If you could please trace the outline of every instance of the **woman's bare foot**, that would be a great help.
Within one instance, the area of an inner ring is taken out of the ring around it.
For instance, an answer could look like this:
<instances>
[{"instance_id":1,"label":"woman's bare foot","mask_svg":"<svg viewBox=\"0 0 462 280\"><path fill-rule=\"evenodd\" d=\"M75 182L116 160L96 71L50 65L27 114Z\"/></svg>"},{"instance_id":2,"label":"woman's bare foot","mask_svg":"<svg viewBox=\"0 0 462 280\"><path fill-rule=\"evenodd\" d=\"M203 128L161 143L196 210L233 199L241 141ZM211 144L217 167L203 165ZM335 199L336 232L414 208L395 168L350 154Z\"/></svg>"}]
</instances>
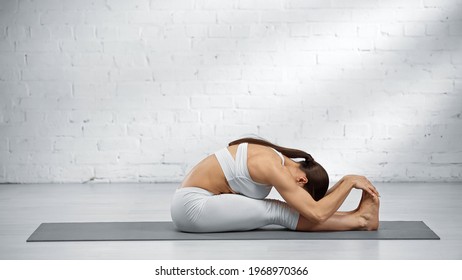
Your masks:
<instances>
[{"instance_id":1,"label":"woman's bare foot","mask_svg":"<svg viewBox=\"0 0 462 280\"><path fill-rule=\"evenodd\" d=\"M359 208L359 209L356 213L359 219L360 223L360 229L372 231L373 230L377 230L379 226L379 209L380 203L378 197L371 195L363 191L363 194Z\"/></svg>"},{"instance_id":2,"label":"woman's bare foot","mask_svg":"<svg viewBox=\"0 0 462 280\"><path fill-rule=\"evenodd\" d=\"M350 215L356 213L358 211L359 211L361 205L365 197L365 191L363 191L362 194L362 196L360 201L357 207L356 208L356 209L348 211L337 211L336 214L343 215Z\"/></svg>"}]
</instances>

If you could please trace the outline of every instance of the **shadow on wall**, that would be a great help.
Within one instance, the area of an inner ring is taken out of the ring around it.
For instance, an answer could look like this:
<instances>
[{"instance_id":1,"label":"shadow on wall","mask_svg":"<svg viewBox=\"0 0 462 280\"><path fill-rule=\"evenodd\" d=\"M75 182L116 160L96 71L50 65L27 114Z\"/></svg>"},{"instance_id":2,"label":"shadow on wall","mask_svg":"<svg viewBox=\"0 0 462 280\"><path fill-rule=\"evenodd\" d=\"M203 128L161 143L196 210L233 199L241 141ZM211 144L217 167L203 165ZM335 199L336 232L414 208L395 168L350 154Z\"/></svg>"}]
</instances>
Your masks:
<instances>
[{"instance_id":1,"label":"shadow on wall","mask_svg":"<svg viewBox=\"0 0 462 280\"><path fill-rule=\"evenodd\" d=\"M281 110L290 116L279 120L269 117L270 125L264 126L256 125L256 133L282 145L313 146L308 149L328 170L333 169L364 174L378 180L384 177L390 178L417 180L424 178L461 180L462 145L459 140L462 134L461 104L462 98L460 85L455 82L462 77L455 57L461 53L462 39L457 32L462 24L459 9L454 9L443 18L435 16L430 29L424 26L396 24L402 26L400 38L381 30L376 36L348 45L352 38L346 38L347 45L357 50L347 49L340 55L321 50L323 44L313 36L293 42L309 45L313 42L321 47L315 51L317 63L291 70L296 79L287 76L281 87L276 87L274 95L283 95L273 100L277 118L282 115L276 111ZM273 114L273 110L258 110L258 104L252 119L266 119L255 114ZM335 49L333 45L342 44L342 38L334 36L334 44L327 40L327 47ZM430 15L422 9L422 15L417 11L412 17L415 21ZM280 93L285 85L289 86L288 93ZM339 59L346 67L340 67L335 59ZM331 174L338 177L343 174Z\"/></svg>"}]
</instances>

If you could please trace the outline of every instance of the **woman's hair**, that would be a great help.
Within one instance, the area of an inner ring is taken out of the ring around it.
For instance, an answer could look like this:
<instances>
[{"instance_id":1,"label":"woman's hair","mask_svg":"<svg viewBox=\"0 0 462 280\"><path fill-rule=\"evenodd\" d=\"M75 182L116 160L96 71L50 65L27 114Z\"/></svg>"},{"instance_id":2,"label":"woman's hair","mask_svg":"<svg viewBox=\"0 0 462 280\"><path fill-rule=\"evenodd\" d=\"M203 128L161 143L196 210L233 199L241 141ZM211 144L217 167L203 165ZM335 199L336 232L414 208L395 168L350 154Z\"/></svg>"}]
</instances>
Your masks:
<instances>
[{"instance_id":1,"label":"woman's hair","mask_svg":"<svg viewBox=\"0 0 462 280\"><path fill-rule=\"evenodd\" d=\"M230 146L242 143L248 143L261 145L270 147L280 152L284 155L290 158L294 159L299 158L304 159L304 161L299 161L300 165L300 169L305 173L308 179L308 183L305 184L303 188L317 201L324 197L327 191L329 183L329 179L328 175L326 171L320 164L315 161L311 155L301 150L283 147L273 144L265 140L253 138L243 138L230 142L229 145Z\"/></svg>"}]
</instances>

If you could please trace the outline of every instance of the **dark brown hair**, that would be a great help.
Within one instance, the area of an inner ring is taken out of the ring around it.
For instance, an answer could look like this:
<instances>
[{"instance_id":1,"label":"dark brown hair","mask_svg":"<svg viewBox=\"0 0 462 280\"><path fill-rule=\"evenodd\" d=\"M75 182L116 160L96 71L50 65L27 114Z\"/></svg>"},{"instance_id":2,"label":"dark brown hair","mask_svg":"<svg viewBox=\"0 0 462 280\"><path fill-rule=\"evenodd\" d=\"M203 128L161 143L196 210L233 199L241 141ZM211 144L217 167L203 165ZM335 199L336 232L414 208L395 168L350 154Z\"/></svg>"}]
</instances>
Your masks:
<instances>
[{"instance_id":1,"label":"dark brown hair","mask_svg":"<svg viewBox=\"0 0 462 280\"><path fill-rule=\"evenodd\" d=\"M230 146L242 143L248 143L261 145L270 147L280 152L284 155L292 159L304 159L303 161L299 161L300 165L300 169L305 173L308 179L308 183L305 184L303 188L317 201L324 197L327 191L329 183L328 175L326 171L320 164L315 161L311 155L301 150L283 147L273 144L265 140L253 138L242 138L231 142L230 141L229 146Z\"/></svg>"}]
</instances>

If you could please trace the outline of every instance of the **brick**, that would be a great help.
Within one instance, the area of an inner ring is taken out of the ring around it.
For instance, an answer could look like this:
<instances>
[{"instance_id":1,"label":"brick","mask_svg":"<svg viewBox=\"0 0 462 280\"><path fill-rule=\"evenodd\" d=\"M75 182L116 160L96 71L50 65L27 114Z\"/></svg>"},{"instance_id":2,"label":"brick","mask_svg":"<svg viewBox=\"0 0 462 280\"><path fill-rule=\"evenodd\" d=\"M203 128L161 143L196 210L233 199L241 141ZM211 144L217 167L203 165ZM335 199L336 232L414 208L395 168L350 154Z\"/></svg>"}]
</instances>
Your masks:
<instances>
[{"instance_id":1,"label":"brick","mask_svg":"<svg viewBox=\"0 0 462 280\"><path fill-rule=\"evenodd\" d=\"M3 10L13 12L13 11L17 11L18 7L18 0L4 0L6 1L2 1L2 3L0 5L0 9Z\"/></svg>"},{"instance_id":2,"label":"brick","mask_svg":"<svg viewBox=\"0 0 462 280\"><path fill-rule=\"evenodd\" d=\"M227 10L231 9L236 8L236 1L225 1L203 0L199 0L195 2L196 7L201 9L202 10Z\"/></svg>"},{"instance_id":3,"label":"brick","mask_svg":"<svg viewBox=\"0 0 462 280\"><path fill-rule=\"evenodd\" d=\"M449 32L449 24L445 22L437 22L439 23L432 22L428 22L424 25L426 25L426 29L425 34L431 36L443 36L441 35L447 36L447 35Z\"/></svg>"},{"instance_id":4,"label":"brick","mask_svg":"<svg viewBox=\"0 0 462 280\"><path fill-rule=\"evenodd\" d=\"M159 68L153 69L153 73L154 81L185 81L189 82L192 81L197 80L198 69L190 68L183 67L185 68Z\"/></svg>"},{"instance_id":5,"label":"brick","mask_svg":"<svg viewBox=\"0 0 462 280\"><path fill-rule=\"evenodd\" d=\"M140 178L139 177L140 181L145 182L179 182L184 175L183 167L179 164L150 164L148 165L140 165L138 169Z\"/></svg>"},{"instance_id":6,"label":"brick","mask_svg":"<svg viewBox=\"0 0 462 280\"><path fill-rule=\"evenodd\" d=\"M77 12L71 11L73 12L53 11L48 11L44 13L43 13L40 18L40 23L43 25L52 25L59 24L70 25L83 24L84 22L84 14L81 12Z\"/></svg>"},{"instance_id":7,"label":"brick","mask_svg":"<svg viewBox=\"0 0 462 280\"><path fill-rule=\"evenodd\" d=\"M216 23L217 21L217 14L213 11L179 11L177 12L173 12L173 23L194 24L205 24Z\"/></svg>"},{"instance_id":8,"label":"brick","mask_svg":"<svg viewBox=\"0 0 462 280\"><path fill-rule=\"evenodd\" d=\"M175 130L170 134L173 140L174 139L181 139L185 140L192 139L199 139L201 130L200 128L201 128L200 124L196 123L177 123L175 126Z\"/></svg>"},{"instance_id":9,"label":"brick","mask_svg":"<svg viewBox=\"0 0 462 280\"><path fill-rule=\"evenodd\" d=\"M102 139L98 141L97 146L99 151L132 151L139 150L140 143L139 139L133 138L124 137L124 138L107 138L103 139Z\"/></svg>"},{"instance_id":10,"label":"brick","mask_svg":"<svg viewBox=\"0 0 462 280\"><path fill-rule=\"evenodd\" d=\"M237 42L235 39L212 38L209 39L193 39L191 42L191 49L195 51L212 51L216 52L236 50Z\"/></svg>"},{"instance_id":11,"label":"brick","mask_svg":"<svg viewBox=\"0 0 462 280\"><path fill-rule=\"evenodd\" d=\"M294 9L314 8L329 8L331 5L330 1L318 0L288 0L290 1L285 1L285 5L287 8Z\"/></svg>"},{"instance_id":12,"label":"brick","mask_svg":"<svg viewBox=\"0 0 462 280\"><path fill-rule=\"evenodd\" d=\"M242 11L217 11L217 16L216 14L217 22L217 23L224 24L248 24L257 23L259 20L259 13L256 11L244 11L240 10Z\"/></svg>"},{"instance_id":13,"label":"brick","mask_svg":"<svg viewBox=\"0 0 462 280\"><path fill-rule=\"evenodd\" d=\"M38 151L36 152L31 152L29 155L30 162L37 165L55 165L60 166L69 165L73 164L73 157L71 154L67 153L59 153Z\"/></svg>"},{"instance_id":14,"label":"brick","mask_svg":"<svg viewBox=\"0 0 462 280\"><path fill-rule=\"evenodd\" d=\"M20 41L16 43L16 51L25 52L54 52L54 53L59 51L58 47L58 43L54 41L40 40L23 40L25 41Z\"/></svg>"},{"instance_id":15,"label":"brick","mask_svg":"<svg viewBox=\"0 0 462 280\"><path fill-rule=\"evenodd\" d=\"M60 138L56 138L53 142L53 151L58 152L65 151L69 152L70 151L76 152L75 151L89 152L92 151L96 152L97 150L97 139L93 138L84 138L64 137L58 137Z\"/></svg>"},{"instance_id":16,"label":"brick","mask_svg":"<svg viewBox=\"0 0 462 280\"><path fill-rule=\"evenodd\" d=\"M407 36L425 36L426 34L426 27L424 23L408 23L404 25L404 35Z\"/></svg>"},{"instance_id":17,"label":"brick","mask_svg":"<svg viewBox=\"0 0 462 280\"><path fill-rule=\"evenodd\" d=\"M26 123L22 124L6 125L0 125L0 135L8 135L9 137L24 136L31 136L29 137L35 136L38 134L38 130L37 125L33 125Z\"/></svg>"},{"instance_id":18,"label":"brick","mask_svg":"<svg viewBox=\"0 0 462 280\"><path fill-rule=\"evenodd\" d=\"M5 170L6 178L6 182L29 183L33 183L50 182L50 167L48 166L34 165L16 164L14 165L6 166Z\"/></svg>"},{"instance_id":19,"label":"brick","mask_svg":"<svg viewBox=\"0 0 462 280\"><path fill-rule=\"evenodd\" d=\"M24 10L39 10L37 11L46 10L61 10L62 8L62 1L58 0L19 0L19 9Z\"/></svg>"},{"instance_id":20,"label":"brick","mask_svg":"<svg viewBox=\"0 0 462 280\"><path fill-rule=\"evenodd\" d=\"M108 0L107 3L108 7L113 10L148 10L149 8L149 0L134 0L130 1L118 0Z\"/></svg>"},{"instance_id":21,"label":"brick","mask_svg":"<svg viewBox=\"0 0 462 280\"><path fill-rule=\"evenodd\" d=\"M118 111L115 115L114 120L115 123L126 124L149 123L153 123L153 124L157 122L157 112L147 111ZM111 117L112 115L111 111L107 113L111 113Z\"/></svg>"},{"instance_id":22,"label":"brick","mask_svg":"<svg viewBox=\"0 0 462 280\"><path fill-rule=\"evenodd\" d=\"M229 96L194 96L192 97L191 98L191 108L196 109L217 108L226 108L233 104L233 98Z\"/></svg>"},{"instance_id":23,"label":"brick","mask_svg":"<svg viewBox=\"0 0 462 280\"><path fill-rule=\"evenodd\" d=\"M96 30L94 26L82 25L77 25L73 27L74 32L74 36L76 40L90 40L95 39Z\"/></svg>"},{"instance_id":24,"label":"brick","mask_svg":"<svg viewBox=\"0 0 462 280\"><path fill-rule=\"evenodd\" d=\"M352 17L351 15L351 11L344 9L307 9L305 10L289 10L284 12L278 11L265 11L261 12L261 22L265 23L284 22L294 23L299 22L326 22L324 21L333 22L350 22Z\"/></svg>"},{"instance_id":25,"label":"brick","mask_svg":"<svg viewBox=\"0 0 462 280\"><path fill-rule=\"evenodd\" d=\"M174 122L174 112L173 112L169 110L168 111L164 110L156 110L157 114L157 120L159 124L173 124Z\"/></svg>"},{"instance_id":26,"label":"brick","mask_svg":"<svg viewBox=\"0 0 462 280\"><path fill-rule=\"evenodd\" d=\"M103 45L98 41L63 41L61 44L61 48L63 52L71 53L76 52L102 52L103 48Z\"/></svg>"},{"instance_id":27,"label":"brick","mask_svg":"<svg viewBox=\"0 0 462 280\"><path fill-rule=\"evenodd\" d=\"M340 8L368 8L377 7L378 5L378 1L360 0L340 1L342 0L332 0L331 2L333 7Z\"/></svg>"},{"instance_id":28,"label":"brick","mask_svg":"<svg viewBox=\"0 0 462 280\"><path fill-rule=\"evenodd\" d=\"M71 26L58 25L54 25L52 26L48 26L49 29L51 33L51 39L56 40L69 40L74 39L72 30Z\"/></svg>"},{"instance_id":29,"label":"brick","mask_svg":"<svg viewBox=\"0 0 462 280\"><path fill-rule=\"evenodd\" d=\"M199 120L199 112L195 111L179 111L177 114L177 121L181 123L197 123Z\"/></svg>"},{"instance_id":30,"label":"brick","mask_svg":"<svg viewBox=\"0 0 462 280\"><path fill-rule=\"evenodd\" d=\"M395 0L381 0L379 1L378 2L378 6L381 8L421 8L421 0L409 0L405 1Z\"/></svg>"},{"instance_id":31,"label":"brick","mask_svg":"<svg viewBox=\"0 0 462 280\"><path fill-rule=\"evenodd\" d=\"M52 149L52 143L51 139L45 138L10 138L9 143L10 152L17 153L15 152L34 151L51 151Z\"/></svg>"},{"instance_id":32,"label":"brick","mask_svg":"<svg viewBox=\"0 0 462 280\"><path fill-rule=\"evenodd\" d=\"M20 124L26 121L26 116L25 112L17 110L10 110L6 109L8 110L3 110L2 114L0 114L0 123L9 124Z\"/></svg>"},{"instance_id":33,"label":"brick","mask_svg":"<svg viewBox=\"0 0 462 280\"><path fill-rule=\"evenodd\" d=\"M128 130L127 134L130 136L151 137L163 137L163 136L167 137L169 134L169 126L162 124L152 123L154 124L133 124L128 126Z\"/></svg>"},{"instance_id":34,"label":"brick","mask_svg":"<svg viewBox=\"0 0 462 280\"><path fill-rule=\"evenodd\" d=\"M83 135L86 137L111 137L122 136L126 134L126 130L125 126L121 125L108 125L110 124L101 125L85 124L83 127Z\"/></svg>"},{"instance_id":35,"label":"brick","mask_svg":"<svg viewBox=\"0 0 462 280\"><path fill-rule=\"evenodd\" d=\"M453 153L436 153L432 154L431 158L431 162L434 163L459 164L461 164L462 162L462 152L457 152Z\"/></svg>"},{"instance_id":36,"label":"brick","mask_svg":"<svg viewBox=\"0 0 462 280\"><path fill-rule=\"evenodd\" d=\"M173 10L177 9L182 10L189 10L194 8L195 1L191 0L177 0L173 1L169 0L151 0L150 3L150 8L153 10ZM200 7L204 7L205 4L209 2L216 3L216 1L201 0L197 3ZM226 3L220 3L216 5L219 7L226 5Z\"/></svg>"},{"instance_id":37,"label":"brick","mask_svg":"<svg viewBox=\"0 0 462 280\"><path fill-rule=\"evenodd\" d=\"M141 38L141 29L137 26L120 26L118 29L118 34L119 38L123 38L126 40L137 40Z\"/></svg>"},{"instance_id":38,"label":"brick","mask_svg":"<svg viewBox=\"0 0 462 280\"><path fill-rule=\"evenodd\" d=\"M128 11L120 14L121 20L123 15L126 15L127 23L144 24L155 24L164 25L173 23L173 16L171 11ZM109 13L109 15L111 14L113 13ZM112 22L115 23L117 22Z\"/></svg>"},{"instance_id":39,"label":"brick","mask_svg":"<svg viewBox=\"0 0 462 280\"><path fill-rule=\"evenodd\" d=\"M117 87L115 83L103 83L105 84L97 83L74 83L73 86L73 95L76 97L93 97L97 98L113 96L115 94L116 90Z\"/></svg>"},{"instance_id":40,"label":"brick","mask_svg":"<svg viewBox=\"0 0 462 280\"><path fill-rule=\"evenodd\" d=\"M114 181L121 182L132 182L137 180L138 176L138 167L130 165L105 165L101 166L95 166L95 177L102 179L103 178L107 178L110 182Z\"/></svg>"},{"instance_id":41,"label":"brick","mask_svg":"<svg viewBox=\"0 0 462 280\"><path fill-rule=\"evenodd\" d=\"M112 123L114 119L113 113L109 111L94 111L78 110L74 110L69 113L69 121L70 123L81 124L88 123L97 124L101 124Z\"/></svg>"},{"instance_id":42,"label":"brick","mask_svg":"<svg viewBox=\"0 0 462 280\"><path fill-rule=\"evenodd\" d=\"M0 43L0 51L11 52L9 51L13 52L15 47L13 42L1 40Z\"/></svg>"},{"instance_id":43,"label":"brick","mask_svg":"<svg viewBox=\"0 0 462 280\"><path fill-rule=\"evenodd\" d=\"M103 44L103 52L109 54L114 54L135 53L144 52L146 48L145 43L141 41L105 41L101 44Z\"/></svg>"},{"instance_id":44,"label":"brick","mask_svg":"<svg viewBox=\"0 0 462 280\"><path fill-rule=\"evenodd\" d=\"M87 82L97 82L108 81L109 74L106 69L95 69L95 67L90 68L79 67L81 68L69 68L65 69L51 68L34 68L26 69L22 71L22 81L40 81L42 80L47 81L74 81L78 83Z\"/></svg>"},{"instance_id":45,"label":"brick","mask_svg":"<svg viewBox=\"0 0 462 280\"><path fill-rule=\"evenodd\" d=\"M6 28L7 38L14 41L19 41L27 39L28 36L28 32L26 28L22 26L7 26Z\"/></svg>"},{"instance_id":46,"label":"brick","mask_svg":"<svg viewBox=\"0 0 462 280\"><path fill-rule=\"evenodd\" d=\"M68 96L72 96L72 84L65 82L47 82L43 81L37 82L32 81L27 83L29 88L30 96L33 97L51 97Z\"/></svg>"},{"instance_id":47,"label":"brick","mask_svg":"<svg viewBox=\"0 0 462 280\"><path fill-rule=\"evenodd\" d=\"M225 38L230 36L231 34L231 30L232 26L230 25L219 24L215 25L211 25L208 30L208 33L209 37L221 38Z\"/></svg>"},{"instance_id":48,"label":"brick","mask_svg":"<svg viewBox=\"0 0 462 280\"><path fill-rule=\"evenodd\" d=\"M223 120L223 114L227 114L229 112L227 111L223 112L222 110L218 109L202 109L200 113L200 119L201 123L208 124L215 124ZM241 118L235 117L235 115L233 115L233 121L237 122L238 123L242 123L242 115ZM231 111L234 112L236 111Z\"/></svg>"},{"instance_id":49,"label":"brick","mask_svg":"<svg viewBox=\"0 0 462 280\"><path fill-rule=\"evenodd\" d=\"M0 38L6 38L7 34L7 27L5 26L1 26L0 24Z\"/></svg>"},{"instance_id":50,"label":"brick","mask_svg":"<svg viewBox=\"0 0 462 280\"><path fill-rule=\"evenodd\" d=\"M163 157L162 153L154 151L150 152L148 151L144 151L141 153L134 153L133 151L129 152L123 152L123 150L120 154L119 159L119 163L123 164L132 165L143 165L150 164L154 162L161 162L163 158Z\"/></svg>"},{"instance_id":51,"label":"brick","mask_svg":"<svg viewBox=\"0 0 462 280\"><path fill-rule=\"evenodd\" d=\"M6 138L0 138L0 150L1 152L5 152L9 150L8 147L8 139Z\"/></svg>"},{"instance_id":52,"label":"brick","mask_svg":"<svg viewBox=\"0 0 462 280\"><path fill-rule=\"evenodd\" d=\"M225 81L242 80L245 74L243 70L239 68L235 67L234 68L230 67L224 68L205 68L198 71L197 80L214 81ZM247 74L255 77L259 76L260 77L267 77L272 74L268 69L267 73L263 73L261 74L249 71Z\"/></svg>"},{"instance_id":53,"label":"brick","mask_svg":"<svg viewBox=\"0 0 462 280\"><path fill-rule=\"evenodd\" d=\"M197 38L202 38L207 37L208 33L208 27L205 25L199 25L193 24L195 25L186 25L186 34L188 37Z\"/></svg>"},{"instance_id":54,"label":"brick","mask_svg":"<svg viewBox=\"0 0 462 280\"><path fill-rule=\"evenodd\" d=\"M84 151L75 154L75 163L78 165L84 165L88 164L95 165L104 164L102 165L111 164L116 164L118 161L118 152L114 151L102 151L92 152Z\"/></svg>"},{"instance_id":55,"label":"brick","mask_svg":"<svg viewBox=\"0 0 462 280\"><path fill-rule=\"evenodd\" d=\"M10 82L6 82L0 81L0 91L2 94L0 98L4 98L10 100L12 100L9 98L13 96L18 97L23 97L28 96L28 92L27 89L26 84L22 83ZM2 102L2 104L6 104L4 103Z\"/></svg>"},{"instance_id":56,"label":"brick","mask_svg":"<svg viewBox=\"0 0 462 280\"><path fill-rule=\"evenodd\" d=\"M370 127L368 124L346 124L345 127L345 136L351 139L352 138L358 138L362 139L366 138L370 138L372 135Z\"/></svg>"},{"instance_id":57,"label":"brick","mask_svg":"<svg viewBox=\"0 0 462 280\"><path fill-rule=\"evenodd\" d=\"M137 68L133 69L127 68L122 68L116 71L111 71L110 75L111 77L111 81L117 81L115 82L126 81L153 81L153 74L150 68Z\"/></svg>"},{"instance_id":58,"label":"brick","mask_svg":"<svg viewBox=\"0 0 462 280\"><path fill-rule=\"evenodd\" d=\"M110 67L114 65L114 60L112 55L108 55L99 53L89 52L91 53L78 53L72 56L72 65L75 66L84 66L88 67L92 66L97 65L100 67Z\"/></svg>"},{"instance_id":59,"label":"brick","mask_svg":"<svg viewBox=\"0 0 462 280\"><path fill-rule=\"evenodd\" d=\"M29 53L25 55L25 62L26 60L28 66L33 67L61 67L65 66L70 67L72 64L71 56L67 54L55 53Z\"/></svg>"},{"instance_id":60,"label":"brick","mask_svg":"<svg viewBox=\"0 0 462 280\"><path fill-rule=\"evenodd\" d=\"M10 69L0 69L0 81L19 81L20 79L20 73L18 70Z\"/></svg>"},{"instance_id":61,"label":"brick","mask_svg":"<svg viewBox=\"0 0 462 280\"><path fill-rule=\"evenodd\" d=\"M103 39L104 39L103 45L105 45L107 41L116 41L118 38L118 30L116 26L97 26L96 29L96 38Z\"/></svg>"},{"instance_id":62,"label":"brick","mask_svg":"<svg viewBox=\"0 0 462 280\"><path fill-rule=\"evenodd\" d=\"M64 0L63 3L63 9L64 11L83 10L83 11L90 10L107 10L108 8L106 5L106 1L104 0L81 0L77 1L71 0Z\"/></svg>"},{"instance_id":63,"label":"brick","mask_svg":"<svg viewBox=\"0 0 462 280\"><path fill-rule=\"evenodd\" d=\"M7 181L6 182L5 166L2 164L0 164L0 183L6 183Z\"/></svg>"},{"instance_id":64,"label":"brick","mask_svg":"<svg viewBox=\"0 0 462 280\"><path fill-rule=\"evenodd\" d=\"M140 96L149 95L157 95L161 92L160 85L156 83L152 82L128 82L126 83L118 83L115 91L118 96L127 96L136 95Z\"/></svg>"},{"instance_id":65,"label":"brick","mask_svg":"<svg viewBox=\"0 0 462 280\"><path fill-rule=\"evenodd\" d=\"M461 36L462 34L462 28L459 20L457 23L450 23L449 26L449 34L452 36Z\"/></svg>"},{"instance_id":66,"label":"brick","mask_svg":"<svg viewBox=\"0 0 462 280\"><path fill-rule=\"evenodd\" d=\"M54 166L50 167L50 176L54 182L58 183L71 182L77 182L82 183L91 180L94 176L94 171L93 167L89 166L76 166L70 165L68 166Z\"/></svg>"},{"instance_id":67,"label":"brick","mask_svg":"<svg viewBox=\"0 0 462 280\"><path fill-rule=\"evenodd\" d=\"M130 15L127 11L127 13L119 11L86 11L84 14L84 18L83 22L75 22L75 24L80 24L84 23L90 25L117 25L128 22L127 21L128 15ZM81 12L75 12L74 13L78 14Z\"/></svg>"},{"instance_id":68,"label":"brick","mask_svg":"<svg viewBox=\"0 0 462 280\"><path fill-rule=\"evenodd\" d=\"M239 9L250 10L280 10L284 5L285 1L281 0L249 0L247 1L239 1L237 5L238 10Z\"/></svg>"}]
</instances>

